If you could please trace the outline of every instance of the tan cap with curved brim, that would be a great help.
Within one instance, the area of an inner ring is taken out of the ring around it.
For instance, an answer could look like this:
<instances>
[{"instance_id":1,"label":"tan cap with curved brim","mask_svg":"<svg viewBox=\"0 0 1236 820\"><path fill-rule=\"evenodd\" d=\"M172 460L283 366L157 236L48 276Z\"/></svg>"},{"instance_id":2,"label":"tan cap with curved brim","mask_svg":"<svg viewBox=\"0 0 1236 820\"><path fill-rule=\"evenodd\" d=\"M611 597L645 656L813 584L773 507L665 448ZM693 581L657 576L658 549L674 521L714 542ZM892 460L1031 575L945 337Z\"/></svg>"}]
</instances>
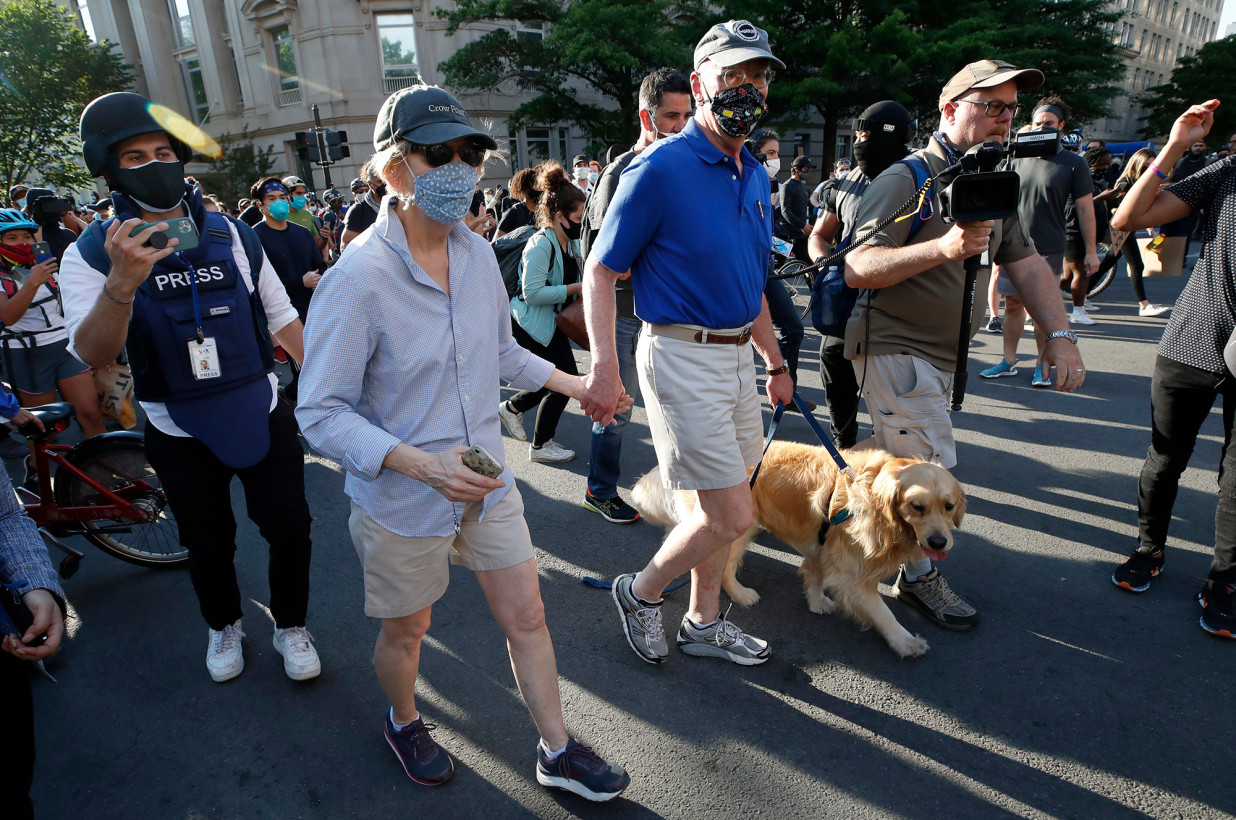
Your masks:
<instances>
[{"instance_id":1,"label":"tan cap with curved brim","mask_svg":"<svg viewBox=\"0 0 1236 820\"><path fill-rule=\"evenodd\" d=\"M1006 62L998 60L983 60L968 64L955 74L944 87L939 98L939 105L941 110L946 103L960 98L970 90L997 86L1009 81L1016 81L1019 91L1030 90L1040 87L1044 82L1044 74L1036 69L1020 69Z\"/></svg>"}]
</instances>

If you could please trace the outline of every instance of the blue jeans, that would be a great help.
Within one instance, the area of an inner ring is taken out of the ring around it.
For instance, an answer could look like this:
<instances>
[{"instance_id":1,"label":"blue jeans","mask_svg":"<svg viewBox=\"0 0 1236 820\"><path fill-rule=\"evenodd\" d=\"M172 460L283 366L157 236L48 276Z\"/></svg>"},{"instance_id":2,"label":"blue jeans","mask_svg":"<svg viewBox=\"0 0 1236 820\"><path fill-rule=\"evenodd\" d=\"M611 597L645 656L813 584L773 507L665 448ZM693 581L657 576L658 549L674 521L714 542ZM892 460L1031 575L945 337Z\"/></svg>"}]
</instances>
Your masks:
<instances>
[{"instance_id":1,"label":"blue jeans","mask_svg":"<svg viewBox=\"0 0 1236 820\"><path fill-rule=\"evenodd\" d=\"M630 420L632 408L614 417L614 423L606 427L594 422L591 435L589 470L587 482L588 491L596 498L606 499L618 496L618 482L620 475L620 456L623 429ZM639 396L639 383L636 365L635 350L642 323L637 319L617 318L615 328L615 336L620 378L627 393L636 401Z\"/></svg>"}]
</instances>

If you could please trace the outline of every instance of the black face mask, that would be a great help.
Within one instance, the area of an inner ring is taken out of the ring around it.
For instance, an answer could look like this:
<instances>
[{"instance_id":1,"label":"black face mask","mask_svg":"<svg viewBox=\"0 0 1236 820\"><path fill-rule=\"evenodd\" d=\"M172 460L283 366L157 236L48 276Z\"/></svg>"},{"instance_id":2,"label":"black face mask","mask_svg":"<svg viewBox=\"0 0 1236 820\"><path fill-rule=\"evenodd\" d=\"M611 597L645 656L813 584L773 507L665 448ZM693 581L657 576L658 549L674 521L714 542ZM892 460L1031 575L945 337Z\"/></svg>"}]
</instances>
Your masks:
<instances>
[{"instance_id":1,"label":"black face mask","mask_svg":"<svg viewBox=\"0 0 1236 820\"><path fill-rule=\"evenodd\" d=\"M184 165L178 160L171 162L152 161L140 166L115 170L111 175L109 186L134 200L140 207L153 212L167 212L178 206L185 196Z\"/></svg>"},{"instance_id":2,"label":"black face mask","mask_svg":"<svg viewBox=\"0 0 1236 820\"><path fill-rule=\"evenodd\" d=\"M567 218L567 225L564 230L565 233L569 240L577 240L580 238L582 226L582 222L577 222Z\"/></svg>"},{"instance_id":3,"label":"black face mask","mask_svg":"<svg viewBox=\"0 0 1236 820\"><path fill-rule=\"evenodd\" d=\"M854 145L853 150L858 167L867 178L872 180L894 163L908 155L908 148L894 136L880 133Z\"/></svg>"},{"instance_id":4,"label":"black face mask","mask_svg":"<svg viewBox=\"0 0 1236 820\"><path fill-rule=\"evenodd\" d=\"M1106 170L1092 169L1092 178L1097 181L1103 181L1106 177Z\"/></svg>"},{"instance_id":5,"label":"black face mask","mask_svg":"<svg viewBox=\"0 0 1236 820\"><path fill-rule=\"evenodd\" d=\"M746 83L739 86L723 90L710 100L711 109L720 129L730 137L744 138L751 134L768 112L768 108L764 97L753 83Z\"/></svg>"}]
</instances>

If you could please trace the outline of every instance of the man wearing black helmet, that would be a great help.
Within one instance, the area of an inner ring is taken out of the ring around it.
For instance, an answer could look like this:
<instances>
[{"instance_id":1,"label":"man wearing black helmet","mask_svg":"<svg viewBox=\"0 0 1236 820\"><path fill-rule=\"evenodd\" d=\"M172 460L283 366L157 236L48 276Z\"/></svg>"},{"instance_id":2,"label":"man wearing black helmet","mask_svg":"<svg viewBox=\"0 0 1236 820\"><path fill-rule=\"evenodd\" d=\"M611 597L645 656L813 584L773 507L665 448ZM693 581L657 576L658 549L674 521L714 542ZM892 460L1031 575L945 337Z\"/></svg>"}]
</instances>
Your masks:
<instances>
[{"instance_id":1,"label":"man wearing black helmet","mask_svg":"<svg viewBox=\"0 0 1236 820\"><path fill-rule=\"evenodd\" d=\"M874 104L863 111L856 124L854 151L858 166L842 176L826 192L821 201L822 213L813 228L808 242L811 261L816 262L826 258L841 241L851 236L862 197L871 181L895 162L905 157L913 125L909 112L899 103L889 100ZM845 357L845 338L826 335L823 339L820 356L820 375L825 388L833 435L838 448L852 448L857 440L858 386L852 365Z\"/></svg>"},{"instance_id":2,"label":"man wearing black helmet","mask_svg":"<svg viewBox=\"0 0 1236 820\"><path fill-rule=\"evenodd\" d=\"M320 662L305 626L308 601L311 518L304 491L303 454L291 408L276 398L269 334L298 362L302 357L302 324L252 230L224 215L204 210L199 189L185 183L183 165L192 154L181 138L198 132L190 122L134 93L112 93L94 100L81 115L81 136L87 169L111 187L116 218L91 225L65 255L61 278L71 350L88 365L109 365L124 346L130 355L136 394L147 415L145 442L147 458L161 480L190 560L190 574L209 633L207 666L213 680L221 682L238 676L243 668L240 594L234 566L236 524L231 512L230 479L238 475L244 487L249 515L270 545L270 609L275 621L274 643L289 676L300 681L320 674Z\"/></svg>"}]
</instances>

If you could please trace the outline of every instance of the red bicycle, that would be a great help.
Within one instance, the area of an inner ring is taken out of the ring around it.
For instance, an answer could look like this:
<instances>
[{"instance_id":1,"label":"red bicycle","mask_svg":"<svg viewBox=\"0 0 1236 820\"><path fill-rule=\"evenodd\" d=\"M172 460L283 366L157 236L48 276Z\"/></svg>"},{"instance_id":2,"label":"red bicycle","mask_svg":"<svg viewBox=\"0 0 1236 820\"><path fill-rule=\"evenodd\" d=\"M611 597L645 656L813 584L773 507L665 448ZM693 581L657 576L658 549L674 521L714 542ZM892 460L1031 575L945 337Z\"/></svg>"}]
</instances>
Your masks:
<instances>
[{"instance_id":1,"label":"red bicycle","mask_svg":"<svg viewBox=\"0 0 1236 820\"><path fill-rule=\"evenodd\" d=\"M61 576L68 579L77 571L84 554L64 543L63 538L79 534L108 554L141 566L163 568L178 566L188 561L188 551L180 544L176 524L157 476L145 458L143 437L138 433L123 431L100 434L72 446L50 443L52 434L66 430L75 412L70 403L55 403L27 409L44 424L44 431L29 423L19 429L33 444L33 461L38 477L37 491L23 486L17 489L25 509L46 540L67 554L58 567Z\"/></svg>"}]
</instances>

